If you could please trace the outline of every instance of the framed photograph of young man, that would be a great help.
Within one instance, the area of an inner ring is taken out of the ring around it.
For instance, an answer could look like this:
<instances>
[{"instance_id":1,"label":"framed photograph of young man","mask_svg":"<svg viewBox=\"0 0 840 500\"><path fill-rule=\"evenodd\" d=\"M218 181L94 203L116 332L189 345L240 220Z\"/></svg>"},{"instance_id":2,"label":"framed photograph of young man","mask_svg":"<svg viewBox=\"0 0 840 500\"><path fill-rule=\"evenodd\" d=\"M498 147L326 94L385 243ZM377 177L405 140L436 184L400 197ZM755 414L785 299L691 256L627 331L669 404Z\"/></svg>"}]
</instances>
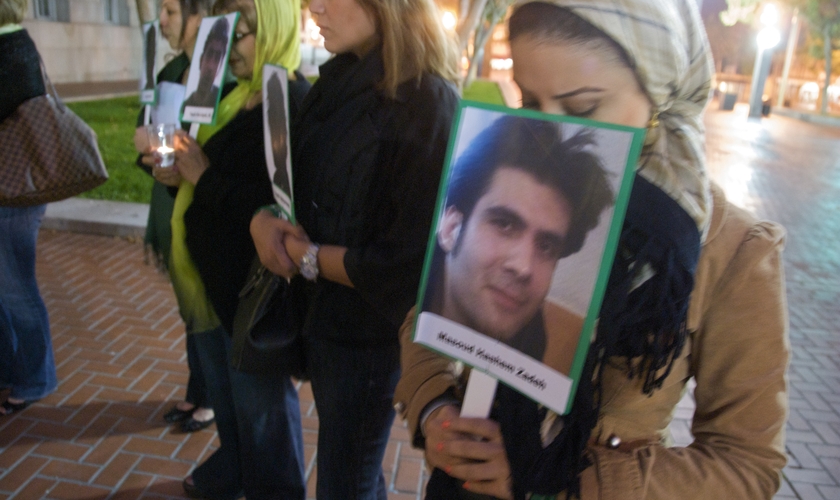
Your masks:
<instances>
[{"instance_id":1,"label":"framed photograph of young man","mask_svg":"<svg viewBox=\"0 0 840 500\"><path fill-rule=\"evenodd\" d=\"M143 104L156 104L156 75L157 35L160 32L158 20L147 23L143 23L141 28L143 36L143 54L139 81L140 89L140 102Z\"/></svg>"},{"instance_id":2,"label":"framed photograph of young man","mask_svg":"<svg viewBox=\"0 0 840 500\"><path fill-rule=\"evenodd\" d=\"M232 34L238 20L239 13L234 12L223 16L205 17L202 21L198 31L196 45L186 85L184 108L180 121L203 124L215 124L216 113L227 68L227 64L232 38Z\"/></svg>"},{"instance_id":3,"label":"framed photograph of young man","mask_svg":"<svg viewBox=\"0 0 840 500\"><path fill-rule=\"evenodd\" d=\"M414 341L461 361L493 377L562 415L568 412L587 351L617 243L644 131L574 118L465 102L461 105L451 139L421 283Z\"/></svg>"},{"instance_id":4,"label":"framed photograph of young man","mask_svg":"<svg viewBox=\"0 0 840 500\"><path fill-rule=\"evenodd\" d=\"M288 88L288 74L286 69L276 65L266 64L263 68L263 110L264 142L266 162L275 200L289 220L294 221L293 185L292 181L291 158L289 143Z\"/></svg>"}]
</instances>

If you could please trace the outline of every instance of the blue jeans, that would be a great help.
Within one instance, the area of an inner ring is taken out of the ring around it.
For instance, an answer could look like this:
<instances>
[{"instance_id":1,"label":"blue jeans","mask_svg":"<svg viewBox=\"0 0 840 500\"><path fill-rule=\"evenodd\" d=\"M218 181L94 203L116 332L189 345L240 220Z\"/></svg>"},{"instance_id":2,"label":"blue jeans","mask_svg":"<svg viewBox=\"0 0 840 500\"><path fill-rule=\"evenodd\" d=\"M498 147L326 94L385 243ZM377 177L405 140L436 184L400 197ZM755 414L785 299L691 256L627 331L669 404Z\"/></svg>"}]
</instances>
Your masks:
<instances>
[{"instance_id":1,"label":"blue jeans","mask_svg":"<svg viewBox=\"0 0 840 500\"><path fill-rule=\"evenodd\" d=\"M53 392L58 386L47 311L39 290L35 274L35 249L38 231L46 205L18 208L0 207L0 387L11 387L10 397L29 401L39 399Z\"/></svg>"},{"instance_id":2,"label":"blue jeans","mask_svg":"<svg viewBox=\"0 0 840 500\"><path fill-rule=\"evenodd\" d=\"M322 500L386 500L387 490L381 465L395 414L392 405L393 393L399 377L399 345L364 347L339 344L325 339L309 338L306 345L306 360L319 419L319 432L317 454L317 499Z\"/></svg>"},{"instance_id":3,"label":"blue jeans","mask_svg":"<svg viewBox=\"0 0 840 500\"><path fill-rule=\"evenodd\" d=\"M242 491L249 500L274 499L303 500L305 496L303 442L297 393L289 378L244 374L229 368L231 339L222 327L210 331L193 334L196 344L214 412L221 447L192 472L194 483L212 499L234 498Z\"/></svg>"},{"instance_id":4,"label":"blue jeans","mask_svg":"<svg viewBox=\"0 0 840 500\"><path fill-rule=\"evenodd\" d=\"M209 394L202 369L196 344L195 336L188 334L186 340L187 362L190 372L187 384L186 393L184 400L195 405L197 407L208 408L212 408Z\"/></svg>"}]
</instances>

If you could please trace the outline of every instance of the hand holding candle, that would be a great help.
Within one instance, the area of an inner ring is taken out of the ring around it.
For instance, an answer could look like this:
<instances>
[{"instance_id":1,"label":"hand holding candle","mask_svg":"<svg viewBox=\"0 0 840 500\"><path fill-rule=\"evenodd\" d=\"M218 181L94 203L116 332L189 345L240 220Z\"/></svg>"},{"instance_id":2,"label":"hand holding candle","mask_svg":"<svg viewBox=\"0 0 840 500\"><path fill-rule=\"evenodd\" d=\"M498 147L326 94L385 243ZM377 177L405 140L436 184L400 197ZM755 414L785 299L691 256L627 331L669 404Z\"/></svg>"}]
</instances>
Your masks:
<instances>
[{"instance_id":1,"label":"hand holding candle","mask_svg":"<svg viewBox=\"0 0 840 500\"><path fill-rule=\"evenodd\" d=\"M146 126L146 130L150 146L154 152L156 165L160 167L171 167L174 163L175 159L174 150L174 140L175 124L155 124Z\"/></svg>"}]
</instances>

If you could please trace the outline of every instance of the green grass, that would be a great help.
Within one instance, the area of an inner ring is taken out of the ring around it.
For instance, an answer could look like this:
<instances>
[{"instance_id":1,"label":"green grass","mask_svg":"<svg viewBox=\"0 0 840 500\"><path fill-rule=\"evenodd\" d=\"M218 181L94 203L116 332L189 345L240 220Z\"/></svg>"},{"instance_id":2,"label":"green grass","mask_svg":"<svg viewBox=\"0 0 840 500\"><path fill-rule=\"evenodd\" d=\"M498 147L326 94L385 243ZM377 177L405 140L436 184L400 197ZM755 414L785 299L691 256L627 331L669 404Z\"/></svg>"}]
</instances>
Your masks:
<instances>
[{"instance_id":1,"label":"green grass","mask_svg":"<svg viewBox=\"0 0 840 500\"><path fill-rule=\"evenodd\" d=\"M493 104L504 105L504 101L503 96L499 87L495 82L488 80L475 80L468 88L463 91L463 99Z\"/></svg>"},{"instance_id":2,"label":"green grass","mask_svg":"<svg viewBox=\"0 0 840 500\"><path fill-rule=\"evenodd\" d=\"M80 197L117 201L148 203L153 181L148 175L135 165L137 154L134 149L133 142L136 121L140 107L137 96L131 96L101 100L68 103L69 107L94 129L98 137L100 149L109 174L109 179L105 184L85 193ZM491 81L477 80L464 93L464 98L475 101L504 105L502 95L496 83Z\"/></svg>"},{"instance_id":3,"label":"green grass","mask_svg":"<svg viewBox=\"0 0 840 500\"><path fill-rule=\"evenodd\" d=\"M97 135L101 153L109 174L109 180L102 185L80 196L86 198L121 201L148 203L153 182L151 178L135 165L137 154L134 148L133 139L136 122L140 106L137 95L103 100L68 103L68 107L93 128Z\"/></svg>"}]
</instances>

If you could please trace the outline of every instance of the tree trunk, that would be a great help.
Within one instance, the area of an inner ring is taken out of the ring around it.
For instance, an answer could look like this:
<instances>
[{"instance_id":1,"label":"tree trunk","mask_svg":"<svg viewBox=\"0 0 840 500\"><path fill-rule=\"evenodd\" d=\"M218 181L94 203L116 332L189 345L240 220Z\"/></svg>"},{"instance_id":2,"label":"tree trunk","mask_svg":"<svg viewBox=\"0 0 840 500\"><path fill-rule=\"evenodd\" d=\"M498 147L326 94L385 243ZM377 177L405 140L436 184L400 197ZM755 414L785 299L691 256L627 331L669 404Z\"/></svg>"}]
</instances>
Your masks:
<instances>
[{"instance_id":1,"label":"tree trunk","mask_svg":"<svg viewBox=\"0 0 840 500\"><path fill-rule=\"evenodd\" d=\"M488 0L474 0L470 7L470 10L466 17L467 18L461 17L461 23L458 28L457 32L459 41L459 55L465 51L468 45L472 34L479 22L483 13Z\"/></svg>"},{"instance_id":2,"label":"tree trunk","mask_svg":"<svg viewBox=\"0 0 840 500\"><path fill-rule=\"evenodd\" d=\"M458 20L462 20L468 16L470 5L470 0L460 0L459 3Z\"/></svg>"},{"instance_id":3,"label":"tree trunk","mask_svg":"<svg viewBox=\"0 0 840 500\"><path fill-rule=\"evenodd\" d=\"M499 21L495 18L487 22L483 22L476 31L474 44L475 48L470 58L470 63L468 72L463 85L465 89L474 81L477 76L478 68L478 64L483 63L484 51L486 44L494 28Z\"/></svg>"},{"instance_id":4,"label":"tree trunk","mask_svg":"<svg viewBox=\"0 0 840 500\"><path fill-rule=\"evenodd\" d=\"M139 24L142 24L154 20L156 16L155 16L152 8L147 0L136 0L136 5L138 14Z\"/></svg>"},{"instance_id":5,"label":"tree trunk","mask_svg":"<svg viewBox=\"0 0 840 500\"><path fill-rule=\"evenodd\" d=\"M829 102L828 95L828 89L831 79L832 56L831 33L831 25L827 23L823 29L824 41L825 71L825 80L822 92L821 114L826 115L828 111L828 106Z\"/></svg>"}]
</instances>

